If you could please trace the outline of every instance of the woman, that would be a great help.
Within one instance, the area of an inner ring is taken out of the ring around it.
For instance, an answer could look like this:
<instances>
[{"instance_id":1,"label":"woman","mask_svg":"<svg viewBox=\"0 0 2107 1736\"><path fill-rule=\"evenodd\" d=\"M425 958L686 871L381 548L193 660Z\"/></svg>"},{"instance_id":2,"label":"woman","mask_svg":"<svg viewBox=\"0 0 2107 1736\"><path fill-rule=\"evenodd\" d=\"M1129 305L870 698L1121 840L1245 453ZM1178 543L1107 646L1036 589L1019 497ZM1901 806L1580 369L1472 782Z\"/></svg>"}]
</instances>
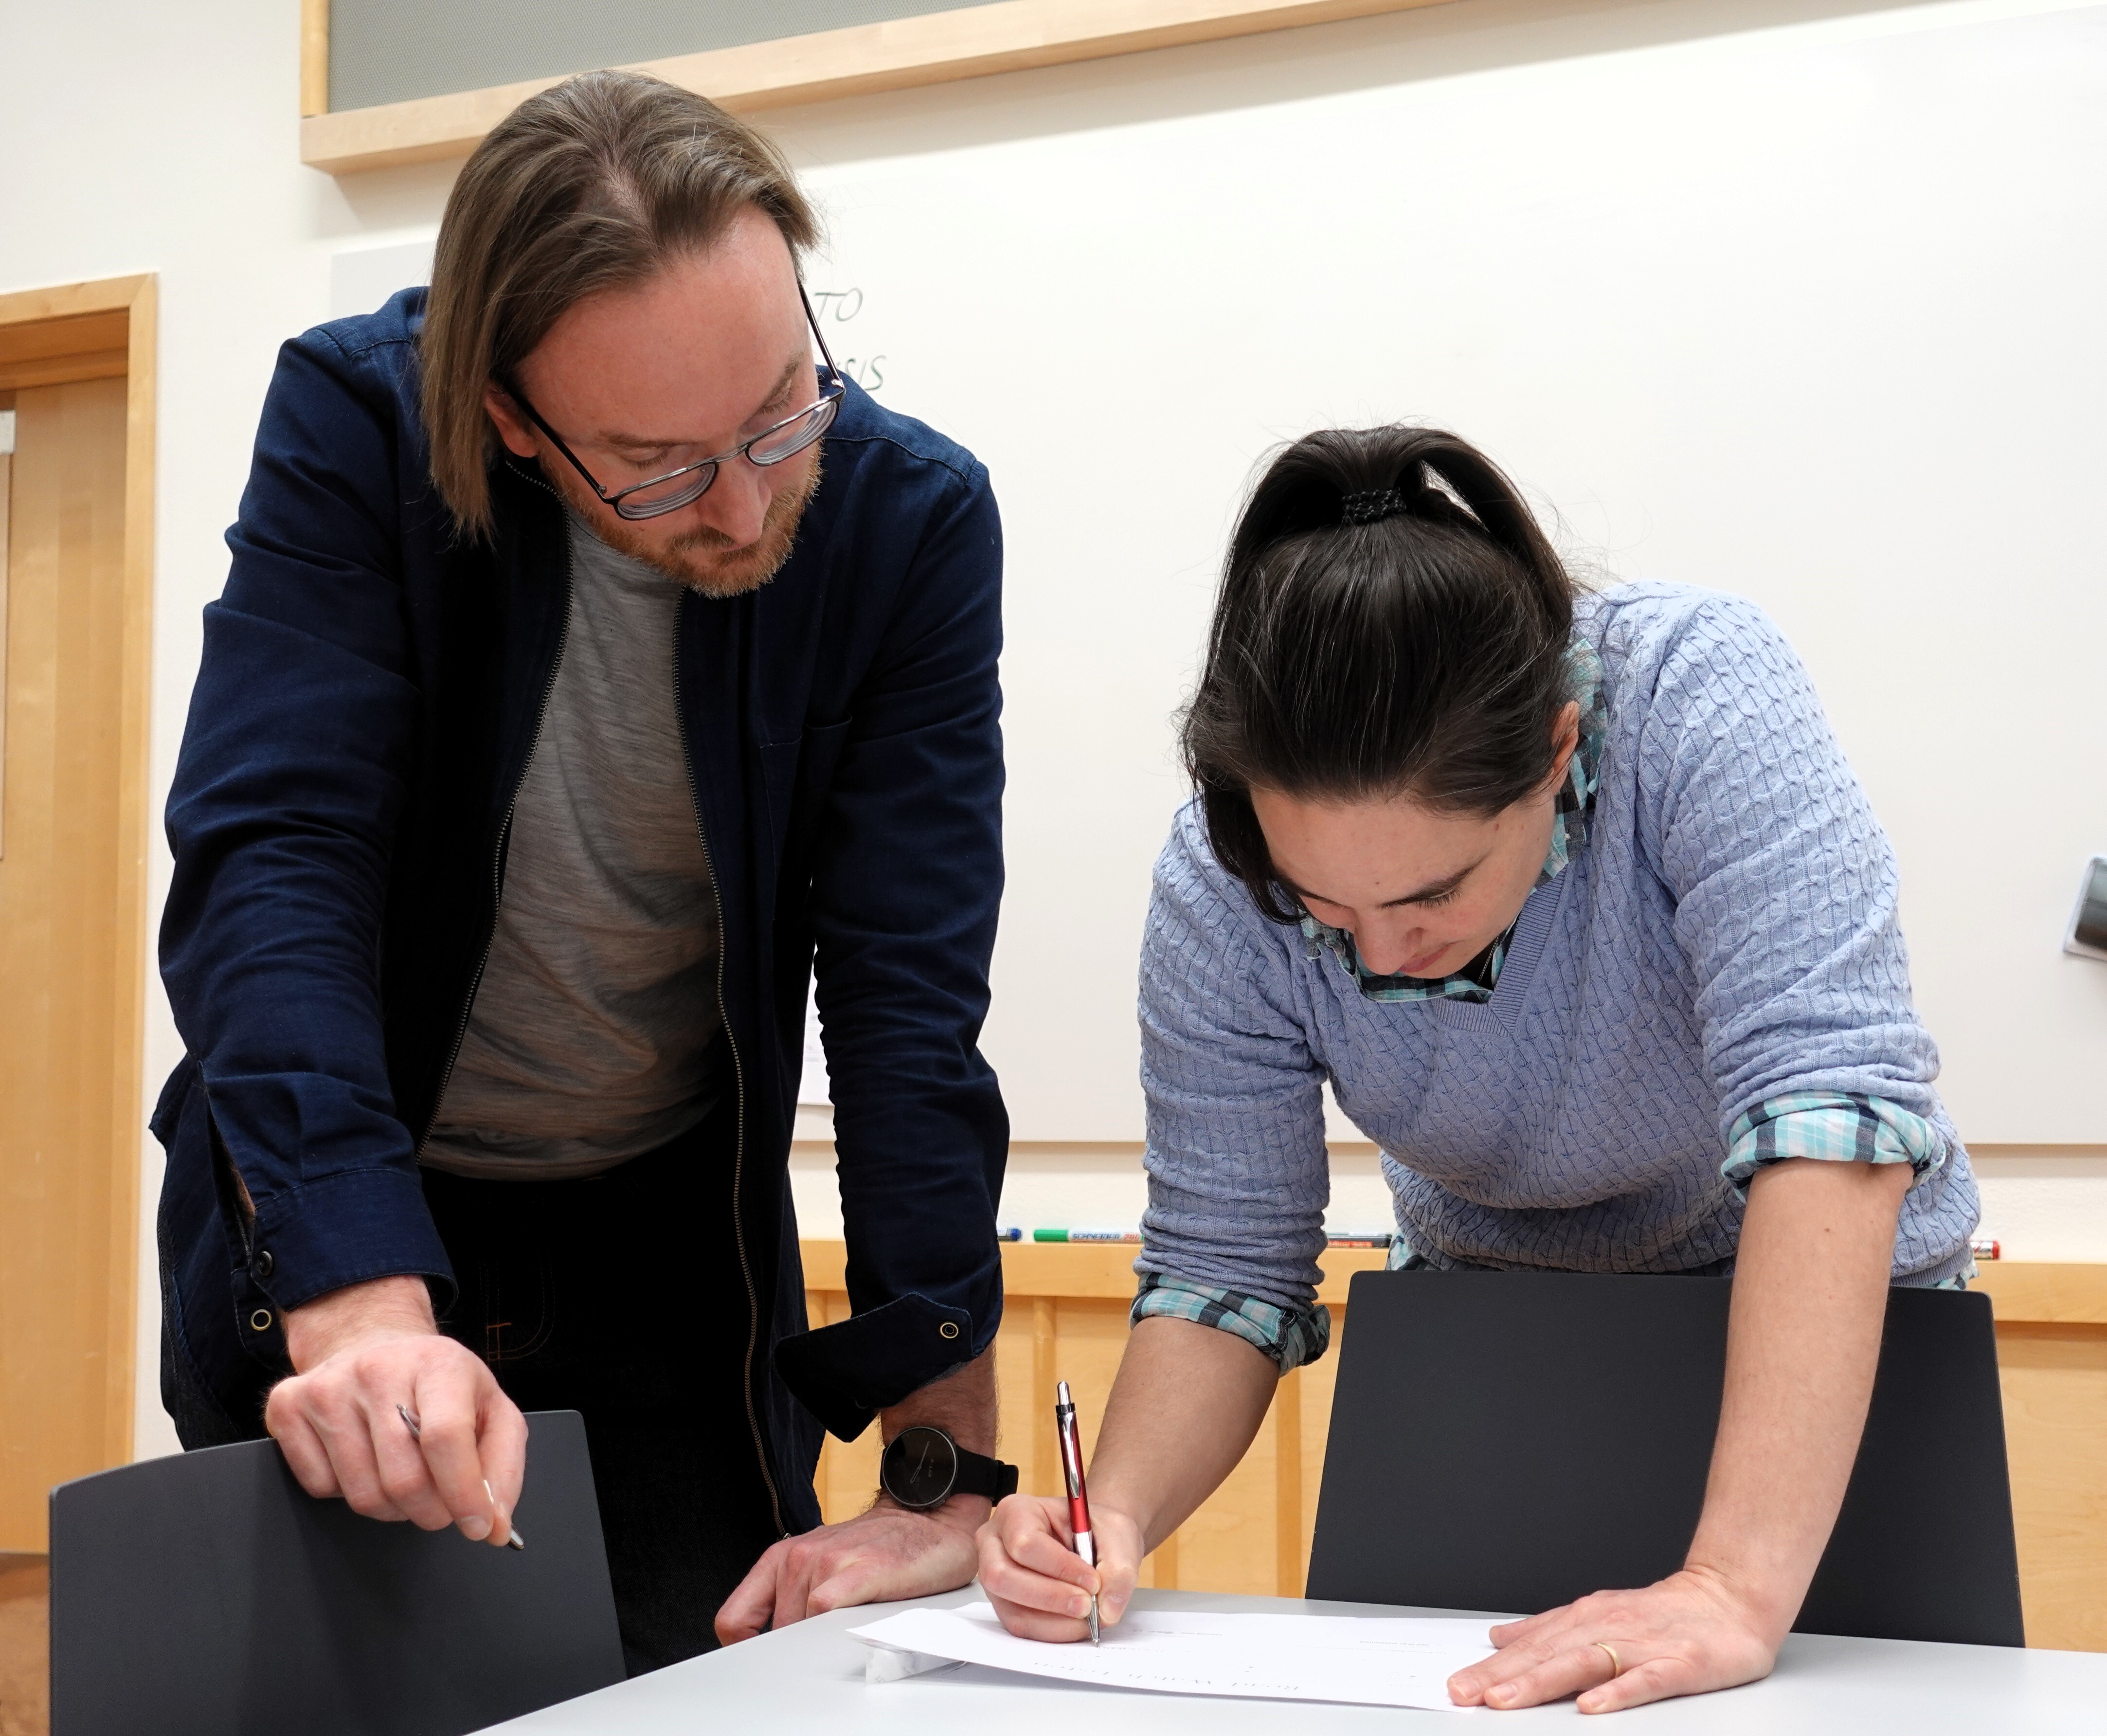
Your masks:
<instances>
[{"instance_id":1,"label":"woman","mask_svg":"<svg viewBox=\"0 0 2107 1736\"><path fill-rule=\"evenodd\" d=\"M1091 1589L1116 1620L1143 1555L1205 1500L1249 1446L1281 1373L1323 1352L1329 1317L1313 1302L1328 1187L1320 1086L1384 1152L1405 1265L1635 1273L1735 1272L1725 1397L1702 1519L1682 1572L1493 1630L1498 1653L1450 1683L1458 1702L1512 1709L1575 1693L1588 1712L1736 1684L1767 1674L1817 1566L1853 1467L1876 1361L1886 1286L1963 1282L1978 1200L1965 1153L1932 1087L1937 1055L1911 1006L1892 854L1790 650L1758 609L1733 597L1658 583L1579 594L1509 482L1468 444L1441 432L1395 428L1314 434L1283 452L1260 482L1238 528L1183 748L1198 797L1180 816L1158 865L1141 972L1150 1187L1140 1297L1090 1473L1098 1568L1070 1554L1060 1503L1014 1496L982 1530L981 1581L1014 1632L1073 1639Z\"/></svg>"}]
</instances>

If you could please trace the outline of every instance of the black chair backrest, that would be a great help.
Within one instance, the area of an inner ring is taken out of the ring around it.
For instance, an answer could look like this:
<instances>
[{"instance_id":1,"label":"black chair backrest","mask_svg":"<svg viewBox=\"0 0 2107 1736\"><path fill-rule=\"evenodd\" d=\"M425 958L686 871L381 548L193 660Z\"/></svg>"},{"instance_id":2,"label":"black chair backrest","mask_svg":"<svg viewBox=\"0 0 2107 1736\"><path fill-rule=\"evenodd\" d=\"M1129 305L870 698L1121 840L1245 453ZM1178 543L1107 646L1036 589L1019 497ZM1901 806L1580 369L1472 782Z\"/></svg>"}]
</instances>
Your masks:
<instances>
[{"instance_id":1,"label":"black chair backrest","mask_svg":"<svg viewBox=\"0 0 2107 1736\"><path fill-rule=\"evenodd\" d=\"M52 1732L59 1736L457 1736L620 1680L625 1671L582 1417L569 1410L530 1415L529 1468L518 1515L527 1548L518 1552L356 1516L339 1500L315 1500L298 1487L274 1441L237 1444L154 1459L59 1486L51 1497Z\"/></svg>"},{"instance_id":2,"label":"black chair backrest","mask_svg":"<svg viewBox=\"0 0 2107 1736\"><path fill-rule=\"evenodd\" d=\"M1681 1567L1700 1510L1723 1392L1730 1280L1422 1271L1358 1274L1353 1280L1307 1585L1309 1597L1531 1614L1599 1590L1645 1585ZM1893 1289L1867 1428L1840 1516L1795 1626L1824 1634L2020 1646L2024 1638L1992 1309L1981 1293Z\"/></svg>"}]
</instances>

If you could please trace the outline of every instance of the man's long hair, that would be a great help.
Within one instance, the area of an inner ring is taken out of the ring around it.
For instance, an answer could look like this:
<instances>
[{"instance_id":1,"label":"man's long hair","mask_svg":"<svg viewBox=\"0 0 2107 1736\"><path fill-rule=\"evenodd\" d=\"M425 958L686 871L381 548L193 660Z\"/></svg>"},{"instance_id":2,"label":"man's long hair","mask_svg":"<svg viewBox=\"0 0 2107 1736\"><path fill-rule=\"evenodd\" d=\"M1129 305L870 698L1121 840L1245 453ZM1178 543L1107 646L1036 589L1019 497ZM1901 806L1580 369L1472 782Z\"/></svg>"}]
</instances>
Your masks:
<instances>
[{"instance_id":1,"label":"man's long hair","mask_svg":"<svg viewBox=\"0 0 2107 1736\"><path fill-rule=\"evenodd\" d=\"M604 70L577 76L523 102L478 146L451 191L440 230L422 337L422 409L434 480L465 537L487 538L492 529L488 470L499 447L483 402L487 381L508 389L514 371L566 311L587 296L642 283L675 259L708 250L749 204L772 218L795 254L817 241L818 222L785 162L763 135L703 97L640 74Z\"/></svg>"}]
</instances>

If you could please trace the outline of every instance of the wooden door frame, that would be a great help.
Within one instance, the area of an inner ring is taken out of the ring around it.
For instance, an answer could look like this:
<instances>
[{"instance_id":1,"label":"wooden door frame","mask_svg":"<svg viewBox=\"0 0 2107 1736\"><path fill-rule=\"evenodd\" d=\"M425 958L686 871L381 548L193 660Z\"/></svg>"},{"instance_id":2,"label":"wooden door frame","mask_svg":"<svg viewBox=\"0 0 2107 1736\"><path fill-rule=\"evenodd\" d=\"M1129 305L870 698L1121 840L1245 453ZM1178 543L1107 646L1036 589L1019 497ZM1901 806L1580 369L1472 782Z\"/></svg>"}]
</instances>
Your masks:
<instances>
[{"instance_id":1,"label":"wooden door frame","mask_svg":"<svg viewBox=\"0 0 2107 1736\"><path fill-rule=\"evenodd\" d=\"M110 1284L104 1322L106 1405L104 1457L110 1465L133 1458L138 1310L139 1200L142 1127L150 779L152 598L154 560L157 279L148 273L0 295L0 389L13 389L124 375L127 384L122 609L122 709L119 724L119 833L116 907L110 912L115 936L117 1029L110 1080L116 1148L110 1151ZM47 326L48 344L23 328ZM107 341L121 331L121 349Z\"/></svg>"}]
</instances>

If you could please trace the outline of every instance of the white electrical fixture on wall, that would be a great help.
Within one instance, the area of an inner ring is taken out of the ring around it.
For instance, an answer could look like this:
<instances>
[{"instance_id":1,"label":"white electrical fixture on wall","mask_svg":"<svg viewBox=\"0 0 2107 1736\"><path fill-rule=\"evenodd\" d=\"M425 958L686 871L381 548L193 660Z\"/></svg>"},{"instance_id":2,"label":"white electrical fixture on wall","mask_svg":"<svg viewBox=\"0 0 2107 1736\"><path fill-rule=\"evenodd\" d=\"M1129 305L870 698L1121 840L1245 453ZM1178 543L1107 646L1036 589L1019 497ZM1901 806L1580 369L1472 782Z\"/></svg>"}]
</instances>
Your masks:
<instances>
[{"instance_id":1,"label":"white electrical fixture on wall","mask_svg":"<svg viewBox=\"0 0 2107 1736\"><path fill-rule=\"evenodd\" d=\"M429 284L436 237L429 236L380 245L344 249L331 256L329 317L335 319L374 312L401 289Z\"/></svg>"},{"instance_id":2,"label":"white electrical fixture on wall","mask_svg":"<svg viewBox=\"0 0 2107 1736\"><path fill-rule=\"evenodd\" d=\"M2095 856L2088 862L2064 943L2064 952L2107 962L2107 856Z\"/></svg>"}]
</instances>

